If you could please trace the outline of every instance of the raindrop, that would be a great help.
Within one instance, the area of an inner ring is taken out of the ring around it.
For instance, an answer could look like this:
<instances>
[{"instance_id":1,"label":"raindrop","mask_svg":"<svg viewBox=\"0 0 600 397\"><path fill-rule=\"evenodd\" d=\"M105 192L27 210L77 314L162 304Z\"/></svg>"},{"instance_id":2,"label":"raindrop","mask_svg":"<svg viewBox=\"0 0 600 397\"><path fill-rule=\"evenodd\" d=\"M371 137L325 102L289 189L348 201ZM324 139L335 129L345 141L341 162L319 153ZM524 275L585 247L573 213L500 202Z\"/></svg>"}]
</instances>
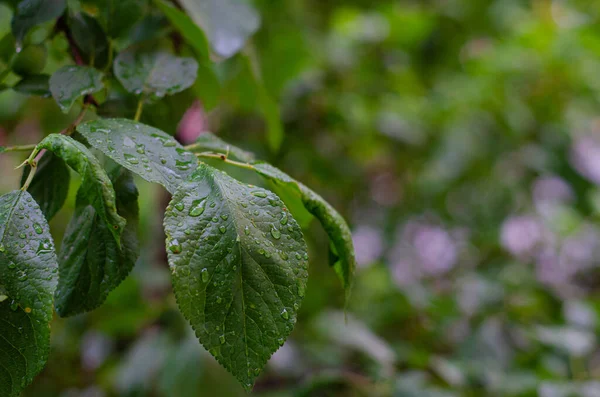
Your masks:
<instances>
[{"instance_id":1,"label":"raindrop","mask_svg":"<svg viewBox=\"0 0 600 397\"><path fill-rule=\"evenodd\" d=\"M284 212L282 212L282 216L280 220L281 225L286 225L288 222L288 218L286 213Z\"/></svg>"},{"instance_id":2,"label":"raindrop","mask_svg":"<svg viewBox=\"0 0 600 397\"><path fill-rule=\"evenodd\" d=\"M281 238L281 234L279 230L273 226L272 227L270 231L270 232L273 238L277 240Z\"/></svg>"},{"instance_id":3,"label":"raindrop","mask_svg":"<svg viewBox=\"0 0 600 397\"><path fill-rule=\"evenodd\" d=\"M164 157L160 157L160 160L161 164L165 165L167 162L167 161Z\"/></svg>"},{"instance_id":4,"label":"raindrop","mask_svg":"<svg viewBox=\"0 0 600 397\"><path fill-rule=\"evenodd\" d=\"M228 219L228 215L226 214L222 214L220 217L225 221Z\"/></svg>"},{"instance_id":5,"label":"raindrop","mask_svg":"<svg viewBox=\"0 0 600 397\"><path fill-rule=\"evenodd\" d=\"M20 233L19 236L21 239L25 239L26 237L25 233Z\"/></svg>"},{"instance_id":6,"label":"raindrop","mask_svg":"<svg viewBox=\"0 0 600 397\"><path fill-rule=\"evenodd\" d=\"M252 194L253 195L260 198L266 198L267 196L267 195L264 191L256 190L258 191L253 191Z\"/></svg>"},{"instance_id":7,"label":"raindrop","mask_svg":"<svg viewBox=\"0 0 600 397\"><path fill-rule=\"evenodd\" d=\"M168 247L170 251L175 254L179 254L181 252L182 248L180 244L177 239L172 239Z\"/></svg>"},{"instance_id":8,"label":"raindrop","mask_svg":"<svg viewBox=\"0 0 600 397\"><path fill-rule=\"evenodd\" d=\"M224 335L220 335L219 338L219 340L221 344L225 344L225 337Z\"/></svg>"},{"instance_id":9,"label":"raindrop","mask_svg":"<svg viewBox=\"0 0 600 397\"><path fill-rule=\"evenodd\" d=\"M189 213L190 216L195 217L199 216L204 212L205 208L205 199L200 199L202 200L195 200L192 202L192 206Z\"/></svg>"},{"instance_id":10,"label":"raindrop","mask_svg":"<svg viewBox=\"0 0 600 397\"><path fill-rule=\"evenodd\" d=\"M128 154L124 154L124 156L125 160L129 162L131 164L139 164L139 162L138 158L132 155Z\"/></svg>"},{"instance_id":11,"label":"raindrop","mask_svg":"<svg viewBox=\"0 0 600 397\"><path fill-rule=\"evenodd\" d=\"M224 226L220 226L219 228L220 232L224 234L226 231L226 227Z\"/></svg>"},{"instance_id":12,"label":"raindrop","mask_svg":"<svg viewBox=\"0 0 600 397\"><path fill-rule=\"evenodd\" d=\"M201 275L202 281L206 283L207 282L209 281L209 273L207 268L203 268L201 271Z\"/></svg>"},{"instance_id":13,"label":"raindrop","mask_svg":"<svg viewBox=\"0 0 600 397\"><path fill-rule=\"evenodd\" d=\"M43 228L37 223L36 222L33 226L34 229L37 234L42 234L43 232Z\"/></svg>"},{"instance_id":14,"label":"raindrop","mask_svg":"<svg viewBox=\"0 0 600 397\"><path fill-rule=\"evenodd\" d=\"M289 314L285 308L284 308L281 313L280 312L282 318L286 320L290 319L289 318Z\"/></svg>"},{"instance_id":15,"label":"raindrop","mask_svg":"<svg viewBox=\"0 0 600 397\"><path fill-rule=\"evenodd\" d=\"M245 235L249 235L250 233L249 227L247 226L245 226L244 231Z\"/></svg>"},{"instance_id":16,"label":"raindrop","mask_svg":"<svg viewBox=\"0 0 600 397\"><path fill-rule=\"evenodd\" d=\"M184 210L184 204L181 202L177 203L173 206L180 212Z\"/></svg>"},{"instance_id":17,"label":"raindrop","mask_svg":"<svg viewBox=\"0 0 600 397\"><path fill-rule=\"evenodd\" d=\"M145 154L145 145L142 144L138 144L136 149L137 153L141 154Z\"/></svg>"}]
</instances>

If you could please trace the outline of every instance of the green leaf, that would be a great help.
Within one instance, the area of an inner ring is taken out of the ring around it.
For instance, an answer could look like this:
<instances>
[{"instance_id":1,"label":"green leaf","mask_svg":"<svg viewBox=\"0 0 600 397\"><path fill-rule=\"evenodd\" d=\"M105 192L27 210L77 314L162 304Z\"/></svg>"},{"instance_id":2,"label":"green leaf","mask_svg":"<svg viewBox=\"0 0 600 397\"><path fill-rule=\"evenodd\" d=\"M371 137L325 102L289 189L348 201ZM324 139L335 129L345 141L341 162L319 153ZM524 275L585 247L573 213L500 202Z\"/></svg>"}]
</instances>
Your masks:
<instances>
[{"instance_id":1,"label":"green leaf","mask_svg":"<svg viewBox=\"0 0 600 397\"><path fill-rule=\"evenodd\" d=\"M70 13L68 21L69 28L72 34L73 39L77 45L84 62L93 66L100 68L104 68L107 64L109 57L109 45L107 36L100 24L95 18L83 12Z\"/></svg>"},{"instance_id":2,"label":"green leaf","mask_svg":"<svg viewBox=\"0 0 600 397\"><path fill-rule=\"evenodd\" d=\"M308 274L307 249L299 226L277 196L266 190L244 184L202 163L187 182L181 185L167 208L164 224L167 237L168 257L173 279L173 284L179 308L191 324L204 347L249 390L268 359L284 342L295 324L297 311L304 295Z\"/></svg>"},{"instance_id":3,"label":"green leaf","mask_svg":"<svg viewBox=\"0 0 600 397\"><path fill-rule=\"evenodd\" d=\"M207 38L202 30L192 20L189 16L170 4L162 0L155 0L155 3L158 7L165 15L177 30L178 30L185 40L188 43L196 50L202 59L210 60L210 55Z\"/></svg>"},{"instance_id":4,"label":"green leaf","mask_svg":"<svg viewBox=\"0 0 600 397\"><path fill-rule=\"evenodd\" d=\"M56 285L57 262L49 227L41 211L29 193L20 190L11 192L0 197L0 319L0 336L0 396L17 397L41 370L46 363L50 346L50 332L49 323L52 318L52 298Z\"/></svg>"},{"instance_id":5,"label":"green leaf","mask_svg":"<svg viewBox=\"0 0 600 397\"><path fill-rule=\"evenodd\" d=\"M114 73L126 90L137 95L146 94L158 99L182 91L193 85L197 76L198 63L192 58L186 57L178 57L165 52L152 52L138 51L135 47L120 53L114 61Z\"/></svg>"},{"instance_id":6,"label":"green leaf","mask_svg":"<svg viewBox=\"0 0 600 397\"><path fill-rule=\"evenodd\" d=\"M105 300L109 293L119 285L131 271L139 255L137 236L138 216L138 192L130 172L117 165L111 173L111 177L115 192L118 212L127 222L122 234L120 248L111 237L110 229L97 213L84 194L78 194L76 210L65 234L59 256L59 283L55 295L56 312L62 317L68 316L92 310L100 306Z\"/></svg>"},{"instance_id":7,"label":"green leaf","mask_svg":"<svg viewBox=\"0 0 600 397\"><path fill-rule=\"evenodd\" d=\"M125 226L126 221L117 212L114 190L110 179L96 157L82 144L67 136L58 134L49 134L37 147L37 149L45 149L52 152L61 159L81 176L82 180L78 195L86 197L90 204L109 227L115 241L120 245L121 234Z\"/></svg>"},{"instance_id":8,"label":"green leaf","mask_svg":"<svg viewBox=\"0 0 600 397\"><path fill-rule=\"evenodd\" d=\"M12 31L17 43L18 48L22 47L22 43L28 31L37 25L58 18L64 12L66 5L66 0L21 0L18 4L12 22Z\"/></svg>"},{"instance_id":9,"label":"green leaf","mask_svg":"<svg viewBox=\"0 0 600 397\"><path fill-rule=\"evenodd\" d=\"M260 175L270 180L281 188L286 189L292 194L300 198L305 208L318 219L328 235L334 248L337 259L333 265L335 270L339 277L346 292L346 297L349 297L350 292L353 281L356 264L351 232L343 217L328 203L319 195L304 185L270 164L264 163L255 163L254 168Z\"/></svg>"},{"instance_id":10,"label":"green leaf","mask_svg":"<svg viewBox=\"0 0 600 397\"><path fill-rule=\"evenodd\" d=\"M185 150L174 138L155 128L127 119L102 119L80 124L76 129L83 135L93 147L99 150L116 162L139 175L147 181L158 183L165 187L169 192L174 193L179 185L193 172L197 165L197 159L193 154Z\"/></svg>"},{"instance_id":11,"label":"green leaf","mask_svg":"<svg viewBox=\"0 0 600 397\"><path fill-rule=\"evenodd\" d=\"M49 82L52 95L64 113L68 112L73 104L79 97L99 91L104 87L102 80L103 74L92 67L82 66L63 66L54 73L50 78Z\"/></svg>"},{"instance_id":12,"label":"green leaf","mask_svg":"<svg viewBox=\"0 0 600 397\"><path fill-rule=\"evenodd\" d=\"M50 76L43 74L37 74L35 75L30 75L25 77L12 87L13 90L24 94L45 97L50 97L51 95L49 84L49 80Z\"/></svg>"},{"instance_id":13,"label":"green leaf","mask_svg":"<svg viewBox=\"0 0 600 397\"><path fill-rule=\"evenodd\" d=\"M200 153L208 151L212 151L247 163L256 163L255 155L238 147L231 145L210 132L203 132L189 149L192 153ZM274 182L273 179L269 179L269 187L281 198L302 228L306 228L314 218L312 214L306 210L301 198L297 191L286 186Z\"/></svg>"},{"instance_id":14,"label":"green leaf","mask_svg":"<svg viewBox=\"0 0 600 397\"><path fill-rule=\"evenodd\" d=\"M52 219L57 212L62 208L66 199L69 190L70 172L67 166L62 159L50 152L46 152L38 163L36 172L28 188L29 192L39 205L42 212L47 220ZM22 187L30 171L30 167L27 166L23 173L21 180Z\"/></svg>"},{"instance_id":15,"label":"green leaf","mask_svg":"<svg viewBox=\"0 0 600 397\"><path fill-rule=\"evenodd\" d=\"M181 3L183 7L195 22L203 28L215 53L224 58L229 58L235 54L243 48L248 38L257 31L260 25L260 19L259 15L251 5L242 0L182 0Z\"/></svg>"},{"instance_id":16,"label":"green leaf","mask_svg":"<svg viewBox=\"0 0 600 397\"><path fill-rule=\"evenodd\" d=\"M211 151L224 154L228 153L229 157L232 157L238 160L250 163L254 161L255 157L253 153L246 151L235 146L230 145L211 132L202 132L197 139L194 145L189 149L195 153L199 153L207 151Z\"/></svg>"},{"instance_id":17,"label":"green leaf","mask_svg":"<svg viewBox=\"0 0 600 397\"><path fill-rule=\"evenodd\" d=\"M108 35L114 38L118 38L123 36L128 33L135 24L142 18L146 1L140 0L97 0L93 2L97 5L99 13L99 17Z\"/></svg>"}]
</instances>

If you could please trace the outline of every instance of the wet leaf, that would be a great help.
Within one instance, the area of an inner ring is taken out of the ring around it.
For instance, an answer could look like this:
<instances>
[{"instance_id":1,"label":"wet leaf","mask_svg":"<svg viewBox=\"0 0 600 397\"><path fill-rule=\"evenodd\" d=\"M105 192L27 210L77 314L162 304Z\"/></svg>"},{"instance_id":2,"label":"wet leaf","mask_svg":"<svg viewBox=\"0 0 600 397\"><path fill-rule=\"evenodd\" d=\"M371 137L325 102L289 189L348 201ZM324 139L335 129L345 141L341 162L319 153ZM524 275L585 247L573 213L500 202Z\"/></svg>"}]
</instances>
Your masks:
<instances>
[{"instance_id":1,"label":"wet leaf","mask_svg":"<svg viewBox=\"0 0 600 397\"><path fill-rule=\"evenodd\" d=\"M130 172L118 166L110 173L116 196L117 211L127 222L122 234L120 248L112 238L110 228L99 216L84 194L78 194L76 210L64 236L59 255L59 282L55 296L57 314L64 317L95 309L103 303L110 292L120 284L131 271L139 255L137 236L138 216L138 192Z\"/></svg>"},{"instance_id":2,"label":"wet leaf","mask_svg":"<svg viewBox=\"0 0 600 397\"><path fill-rule=\"evenodd\" d=\"M32 28L42 23L50 21L59 17L64 12L66 5L66 0L22 0L18 2L12 22L12 31L17 42L17 46L21 47L23 41L28 31Z\"/></svg>"},{"instance_id":3,"label":"wet leaf","mask_svg":"<svg viewBox=\"0 0 600 397\"><path fill-rule=\"evenodd\" d=\"M254 168L260 175L270 180L280 187L288 190L288 192L300 198L305 208L318 219L330 238L335 251L336 260L333 264L335 270L341 280L347 296L349 296L356 266L356 262L351 232L343 217L328 203L319 195L301 183L295 180L280 170L267 163L255 163Z\"/></svg>"},{"instance_id":4,"label":"wet leaf","mask_svg":"<svg viewBox=\"0 0 600 397\"><path fill-rule=\"evenodd\" d=\"M188 181L184 182L177 191L167 209L164 223L167 240L168 255L176 297L181 311L191 324L204 347L249 390L269 358L284 342L295 324L297 311L304 295L307 280L308 258L306 246L300 228L279 198L270 191L244 184L202 163Z\"/></svg>"},{"instance_id":5,"label":"wet leaf","mask_svg":"<svg viewBox=\"0 0 600 397\"><path fill-rule=\"evenodd\" d=\"M54 98L64 113L68 112L75 101L80 97L85 95L94 93L100 90L104 87L102 80L103 74L94 68L85 66L75 66L64 66L57 70L50 78L50 90Z\"/></svg>"},{"instance_id":6,"label":"wet leaf","mask_svg":"<svg viewBox=\"0 0 600 397\"><path fill-rule=\"evenodd\" d=\"M114 73L126 90L137 95L145 94L157 98L183 91L193 85L197 76L198 63L193 58L185 57L178 57L165 52L147 52L133 47L120 53L114 61Z\"/></svg>"},{"instance_id":7,"label":"wet leaf","mask_svg":"<svg viewBox=\"0 0 600 397\"><path fill-rule=\"evenodd\" d=\"M197 24L203 28L215 53L221 57L228 58L234 55L243 48L248 38L257 31L260 25L260 17L254 8L248 3L242 0L182 0L181 3L183 7Z\"/></svg>"},{"instance_id":8,"label":"wet leaf","mask_svg":"<svg viewBox=\"0 0 600 397\"><path fill-rule=\"evenodd\" d=\"M50 332L49 323L52 318L52 298L56 285L57 260L49 227L40 209L29 193L18 190L11 192L0 197L0 313L2 320L0 324L0 360L2 367L0 374L0 396L17 397L41 370L46 363L50 346Z\"/></svg>"},{"instance_id":9,"label":"wet leaf","mask_svg":"<svg viewBox=\"0 0 600 397\"><path fill-rule=\"evenodd\" d=\"M52 152L63 160L67 165L81 175L82 183L77 195L87 198L90 204L109 227L112 235L117 244L120 244L121 234L125 225L126 221L117 213L114 189L109 177L106 173L96 157L82 144L67 136L58 134L50 134L36 147L39 149L46 149Z\"/></svg>"},{"instance_id":10,"label":"wet leaf","mask_svg":"<svg viewBox=\"0 0 600 397\"><path fill-rule=\"evenodd\" d=\"M193 172L197 165L197 159L193 154L185 150L174 138L155 128L128 119L101 119L78 125L77 131L86 137L89 143L119 164L139 175L147 181L158 183L165 187L169 192L174 193L179 185Z\"/></svg>"},{"instance_id":11,"label":"wet leaf","mask_svg":"<svg viewBox=\"0 0 600 397\"><path fill-rule=\"evenodd\" d=\"M47 220L51 220L54 216L62 207L66 199L69 190L70 172L64 161L50 152L46 152L43 156L38 164L36 172L29 186L28 190L40 207L41 210ZM29 174L30 168L26 166L21 179L21 187Z\"/></svg>"}]
</instances>

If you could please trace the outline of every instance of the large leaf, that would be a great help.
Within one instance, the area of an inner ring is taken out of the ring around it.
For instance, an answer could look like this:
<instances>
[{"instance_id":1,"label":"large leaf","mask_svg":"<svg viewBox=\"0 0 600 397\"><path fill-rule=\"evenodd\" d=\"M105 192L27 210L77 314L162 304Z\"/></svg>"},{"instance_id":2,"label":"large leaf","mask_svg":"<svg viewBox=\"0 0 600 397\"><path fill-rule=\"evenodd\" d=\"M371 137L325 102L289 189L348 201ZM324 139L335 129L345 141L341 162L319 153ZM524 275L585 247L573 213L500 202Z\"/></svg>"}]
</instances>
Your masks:
<instances>
[{"instance_id":1,"label":"large leaf","mask_svg":"<svg viewBox=\"0 0 600 397\"><path fill-rule=\"evenodd\" d=\"M49 82L52 95L64 113L68 112L73 104L79 97L99 91L104 87L102 80L103 74L94 68L85 66L63 66L51 75Z\"/></svg>"},{"instance_id":2,"label":"large leaf","mask_svg":"<svg viewBox=\"0 0 600 397\"><path fill-rule=\"evenodd\" d=\"M197 139L193 146L189 150L195 153L199 153L209 151L225 154L241 161L247 162L249 163L254 161L255 157L253 153L246 151L235 146L230 145L217 136L210 132L202 132Z\"/></svg>"},{"instance_id":3,"label":"large leaf","mask_svg":"<svg viewBox=\"0 0 600 397\"><path fill-rule=\"evenodd\" d=\"M155 0L155 3L158 7L165 15L173 25L180 33L186 41L188 43L198 52L202 59L210 59L210 55L208 47L208 41L203 31L192 20L189 16L172 5L162 0Z\"/></svg>"},{"instance_id":4,"label":"large leaf","mask_svg":"<svg viewBox=\"0 0 600 397\"><path fill-rule=\"evenodd\" d=\"M307 249L299 226L277 196L266 190L244 184L202 163L187 182L182 184L174 196L166 211L164 223L167 241L169 263L172 273L174 289L180 309L195 330L197 336L206 349L249 390L268 359L284 342L295 324L297 312L306 288L308 261Z\"/></svg>"},{"instance_id":5,"label":"large leaf","mask_svg":"<svg viewBox=\"0 0 600 397\"><path fill-rule=\"evenodd\" d=\"M148 181L158 183L164 186L169 192L174 193L179 185L193 172L197 165L197 159L193 154L185 150L174 138L155 128L128 119L101 119L78 125L77 131L86 137L89 143L119 164L129 169Z\"/></svg>"},{"instance_id":6,"label":"large leaf","mask_svg":"<svg viewBox=\"0 0 600 397\"><path fill-rule=\"evenodd\" d=\"M69 169L62 159L56 156L52 152L44 154L37 166L36 172L28 188L29 192L39 205L42 212L47 220L52 219L57 212L61 209L66 199L69 189L70 173ZM21 181L22 186L30 171L30 167L26 167L23 173Z\"/></svg>"},{"instance_id":7,"label":"large leaf","mask_svg":"<svg viewBox=\"0 0 600 397\"><path fill-rule=\"evenodd\" d=\"M115 191L118 213L128 221L121 237L120 248L111 237L111 231L89 203L89 199L84 194L78 194L76 210L65 234L59 257L59 282L55 297L56 312L63 317L95 309L104 302L108 294L122 282L132 269L139 254L137 237L138 211L138 192L130 172L119 166L110 173Z\"/></svg>"},{"instance_id":8,"label":"large leaf","mask_svg":"<svg viewBox=\"0 0 600 397\"><path fill-rule=\"evenodd\" d=\"M37 149L46 149L52 152L59 157L74 170L81 175L82 183L78 193L81 197L86 197L90 204L109 227L111 233L115 241L120 244L121 235L126 222L117 212L115 197L115 193L110 179L96 157L82 144L67 136L58 134L49 134L37 147Z\"/></svg>"},{"instance_id":9,"label":"large leaf","mask_svg":"<svg viewBox=\"0 0 600 397\"><path fill-rule=\"evenodd\" d=\"M348 298L352 286L356 263L351 232L343 217L327 202L319 195L304 185L270 164L264 163L255 163L254 168L260 175L266 178L282 188L288 189L289 193L301 199L305 208L318 219L330 238L333 248L335 260L333 264L335 270L341 280L346 292Z\"/></svg>"},{"instance_id":10,"label":"large leaf","mask_svg":"<svg viewBox=\"0 0 600 397\"><path fill-rule=\"evenodd\" d=\"M0 364L0 395L8 397L18 396L23 388L28 385L44 366L48 356L50 340L50 332L49 323L52 318L52 298L56 285L57 261L48 225L41 211L29 193L22 191L14 191L0 197L0 319Z\"/></svg>"},{"instance_id":11,"label":"large leaf","mask_svg":"<svg viewBox=\"0 0 600 397\"><path fill-rule=\"evenodd\" d=\"M114 62L114 73L126 90L137 95L145 94L157 98L183 91L193 85L197 76L198 63L193 58L185 57L178 57L165 52L148 52L134 48L119 53Z\"/></svg>"},{"instance_id":12,"label":"large leaf","mask_svg":"<svg viewBox=\"0 0 600 397\"><path fill-rule=\"evenodd\" d=\"M260 17L254 8L249 4L243 0L182 0L181 4L195 22L203 28L215 53L222 57L227 58L232 56L243 48L245 43L250 36L257 31L260 25Z\"/></svg>"},{"instance_id":13,"label":"large leaf","mask_svg":"<svg viewBox=\"0 0 600 397\"><path fill-rule=\"evenodd\" d=\"M64 12L66 5L66 0L21 0L17 5L16 11L13 17L12 24L12 31L17 42L17 46L21 47L23 41L28 31L37 25L58 18Z\"/></svg>"}]
</instances>

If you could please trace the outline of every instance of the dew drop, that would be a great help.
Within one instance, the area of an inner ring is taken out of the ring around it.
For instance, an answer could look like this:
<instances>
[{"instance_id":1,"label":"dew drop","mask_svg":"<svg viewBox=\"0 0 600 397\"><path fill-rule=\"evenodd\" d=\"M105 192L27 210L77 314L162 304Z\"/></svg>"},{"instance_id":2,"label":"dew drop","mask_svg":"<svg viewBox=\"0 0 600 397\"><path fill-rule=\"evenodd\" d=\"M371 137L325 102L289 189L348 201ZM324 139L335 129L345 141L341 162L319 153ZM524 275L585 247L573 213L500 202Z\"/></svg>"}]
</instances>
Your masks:
<instances>
[{"instance_id":1,"label":"dew drop","mask_svg":"<svg viewBox=\"0 0 600 397\"><path fill-rule=\"evenodd\" d=\"M225 344L225 337L224 335L220 335L219 338L219 340L221 344Z\"/></svg>"},{"instance_id":2,"label":"dew drop","mask_svg":"<svg viewBox=\"0 0 600 397\"><path fill-rule=\"evenodd\" d=\"M19 236L21 239L25 239L26 237L25 233L20 233Z\"/></svg>"},{"instance_id":3,"label":"dew drop","mask_svg":"<svg viewBox=\"0 0 600 397\"><path fill-rule=\"evenodd\" d=\"M174 206L177 210L181 212L181 211L185 210L183 209L185 208L183 203L181 202L177 203Z\"/></svg>"},{"instance_id":4,"label":"dew drop","mask_svg":"<svg viewBox=\"0 0 600 397\"><path fill-rule=\"evenodd\" d=\"M129 162L131 164L139 164L139 162L138 158L130 154L125 153L124 156L125 160Z\"/></svg>"},{"instance_id":5,"label":"dew drop","mask_svg":"<svg viewBox=\"0 0 600 397\"><path fill-rule=\"evenodd\" d=\"M136 148L137 153L141 154L145 154L145 146L142 144L138 144Z\"/></svg>"},{"instance_id":6,"label":"dew drop","mask_svg":"<svg viewBox=\"0 0 600 397\"><path fill-rule=\"evenodd\" d=\"M279 230L273 226L272 225L270 232L273 238L277 240L279 240L281 238L281 234Z\"/></svg>"},{"instance_id":7,"label":"dew drop","mask_svg":"<svg viewBox=\"0 0 600 397\"><path fill-rule=\"evenodd\" d=\"M245 226L244 231L245 235L249 235L250 233L249 227L247 226Z\"/></svg>"},{"instance_id":8,"label":"dew drop","mask_svg":"<svg viewBox=\"0 0 600 397\"><path fill-rule=\"evenodd\" d=\"M189 213L190 216L195 217L199 216L204 212L205 208L205 199L200 199L202 200L195 200L192 202L192 206Z\"/></svg>"},{"instance_id":9,"label":"dew drop","mask_svg":"<svg viewBox=\"0 0 600 397\"><path fill-rule=\"evenodd\" d=\"M207 282L209 281L209 273L207 268L203 268L201 271L201 275L202 281L206 283Z\"/></svg>"},{"instance_id":10,"label":"dew drop","mask_svg":"<svg viewBox=\"0 0 600 397\"><path fill-rule=\"evenodd\" d=\"M284 212L282 212L282 216L280 220L281 225L286 225L288 222L288 218L286 213Z\"/></svg>"},{"instance_id":11,"label":"dew drop","mask_svg":"<svg viewBox=\"0 0 600 397\"><path fill-rule=\"evenodd\" d=\"M170 243L168 248L172 253L177 254L181 253L182 248L180 244L177 239L173 239Z\"/></svg>"},{"instance_id":12,"label":"dew drop","mask_svg":"<svg viewBox=\"0 0 600 397\"><path fill-rule=\"evenodd\" d=\"M252 194L253 195L260 198L266 198L267 196L267 195L264 191L256 190L258 191L253 191Z\"/></svg>"},{"instance_id":13,"label":"dew drop","mask_svg":"<svg viewBox=\"0 0 600 397\"><path fill-rule=\"evenodd\" d=\"M34 229L37 234L42 234L43 232L43 228L37 223L36 222L33 226Z\"/></svg>"},{"instance_id":14,"label":"dew drop","mask_svg":"<svg viewBox=\"0 0 600 397\"><path fill-rule=\"evenodd\" d=\"M219 217L225 221L228 219L228 215L227 214L223 214Z\"/></svg>"},{"instance_id":15,"label":"dew drop","mask_svg":"<svg viewBox=\"0 0 600 397\"><path fill-rule=\"evenodd\" d=\"M226 231L226 227L224 226L220 226L219 228L220 232L224 234Z\"/></svg>"},{"instance_id":16,"label":"dew drop","mask_svg":"<svg viewBox=\"0 0 600 397\"><path fill-rule=\"evenodd\" d=\"M285 308L284 308L281 313L280 312L282 318L286 320L290 319L289 318L289 314Z\"/></svg>"}]
</instances>

